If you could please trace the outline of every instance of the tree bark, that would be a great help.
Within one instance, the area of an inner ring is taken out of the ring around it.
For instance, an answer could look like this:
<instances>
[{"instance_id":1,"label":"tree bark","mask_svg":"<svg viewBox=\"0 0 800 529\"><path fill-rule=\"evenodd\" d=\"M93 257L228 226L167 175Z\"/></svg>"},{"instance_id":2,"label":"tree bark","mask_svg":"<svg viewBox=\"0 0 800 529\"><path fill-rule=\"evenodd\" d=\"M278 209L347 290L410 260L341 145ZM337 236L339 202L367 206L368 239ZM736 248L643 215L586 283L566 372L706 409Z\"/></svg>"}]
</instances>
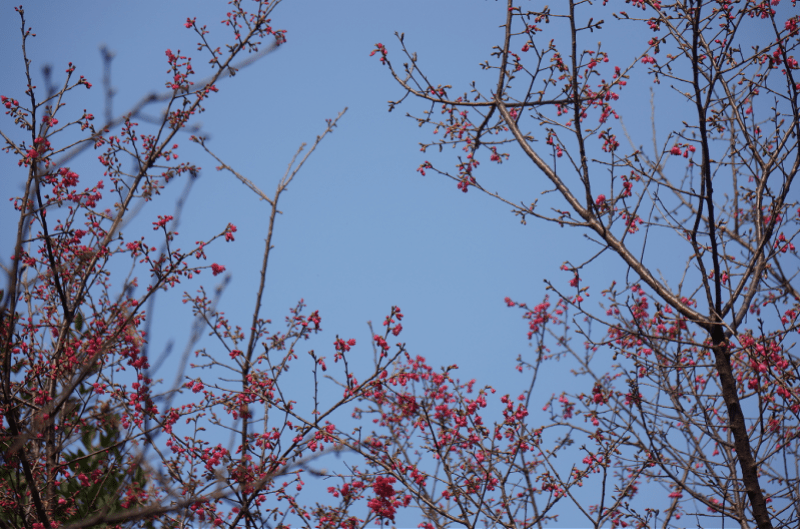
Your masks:
<instances>
[{"instance_id":1,"label":"tree bark","mask_svg":"<svg viewBox=\"0 0 800 529\"><path fill-rule=\"evenodd\" d=\"M771 521L765 498L759 482L757 463L752 452L746 425L731 364L729 350L729 343L724 334L722 327L718 325L712 330L711 335L716 364L723 396L727 409L730 427L734 437L734 444L742 475L742 480L753 511L754 518L759 529L772 529Z\"/></svg>"}]
</instances>

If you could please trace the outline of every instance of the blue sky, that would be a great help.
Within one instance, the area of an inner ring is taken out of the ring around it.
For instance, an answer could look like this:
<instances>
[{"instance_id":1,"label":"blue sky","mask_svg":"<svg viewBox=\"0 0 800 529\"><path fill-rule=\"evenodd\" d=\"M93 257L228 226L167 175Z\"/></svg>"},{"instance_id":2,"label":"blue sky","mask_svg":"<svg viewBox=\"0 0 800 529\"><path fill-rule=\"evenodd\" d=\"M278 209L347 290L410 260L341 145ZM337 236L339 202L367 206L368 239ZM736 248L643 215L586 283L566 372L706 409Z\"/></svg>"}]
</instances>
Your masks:
<instances>
[{"instance_id":1,"label":"blue sky","mask_svg":"<svg viewBox=\"0 0 800 529\"><path fill-rule=\"evenodd\" d=\"M199 118L210 137L208 147L270 196L299 144L312 141L324 128L324 120L349 107L334 134L326 138L282 198L267 287L266 314L278 322L300 297L322 314L326 345L337 334L368 341L367 320L381 321L392 305L400 306L406 315L404 337L414 351L440 365L459 363L465 378L485 378L487 383L501 382L513 374L514 358L528 349L523 322L502 302L505 296L533 302L543 297L543 277L562 278L557 269L568 257L561 230L545 225L521 226L504 205L475 193L462 194L451 181L432 175L421 177L415 168L433 155L420 153L419 142L429 140L431 134L403 115L411 105L388 114L386 100L400 98L402 91L370 52L379 41L398 53L394 31L405 32L406 40L442 82L464 84L481 73L475 66L487 56L499 36L504 15L501 3L476 2L466 9L458 2L349 3L345 2L292 2L279 5L273 16L275 27L287 29L288 44L219 86L220 92ZM143 2L132 8L93 2L25 6L27 21L37 35L27 47L40 86L39 65L51 63L57 78L69 61L95 85L90 91L73 92L66 107L102 115L100 44L116 52L112 75L115 90L114 113L119 114L149 91L163 91L167 66L165 48L192 56L199 77L203 77L201 54L195 50L196 35L182 26L189 15L208 25L220 44L227 35L218 21L224 17L225 3ZM230 317L251 313L269 211L266 204L230 174L214 171L215 162L184 138L179 140L181 157L204 167L183 214L180 231L189 245L203 235L220 231L229 221L237 226L236 243L211 247L208 260L225 265L233 278L222 305ZM21 98L23 65L19 51L19 19L10 7L0 19L3 49L0 93ZM184 318L176 295L174 310L158 306L154 334L169 329L181 341L174 318ZM143 227L159 214L171 214L180 183L141 213ZM84 182L99 169L93 155L78 162ZM486 170L501 179L511 179L510 169ZM5 158L2 166L9 172L16 163ZM447 153L438 160L443 167L451 166ZM204 284L214 283L209 273L201 278ZM4 196L17 194L5 184ZM198 283L182 285L191 292ZM531 173L523 163L518 170Z\"/></svg>"},{"instance_id":2,"label":"blue sky","mask_svg":"<svg viewBox=\"0 0 800 529\"><path fill-rule=\"evenodd\" d=\"M207 111L198 118L209 135L208 147L270 196L300 143L312 141L341 109L350 108L333 135L326 138L282 198L266 290L264 315L279 323L300 298L321 314L324 333L307 345L332 360L334 337L356 338L365 361L372 361L367 320L378 326L394 304L406 315L402 337L412 354L424 355L434 366L458 363L462 380L474 378L515 396L527 387L528 377L514 371L516 357L531 352L520 312L505 307L505 296L534 305L545 295L545 277L565 288L571 276L558 269L566 261L579 262L596 250L576 232L534 221L523 227L506 205L475 192L461 194L454 182L435 175L421 176L415 169L428 158L443 168L452 168L456 153L420 153L419 142L431 140L430 129L421 129L403 114L424 108L411 102L388 114L386 102L404 93L370 52L378 41L386 45L396 65L402 64L394 32L403 32L409 48L420 53L421 65L440 83L468 89L470 80L492 81L478 66L501 40L505 3L489 1L316 2L299 0L279 5L273 16L274 27L287 30L288 44L219 85L220 93L208 100ZM200 79L208 73L194 33L182 26L188 16L208 25L218 46L229 37L220 23L226 10L225 2L159 1L144 0L133 3L82 1L34 3L25 6L27 21L38 36L28 43L36 84L42 85L40 66L52 63L57 81L70 61L95 87L69 95L67 112L79 113L83 108L102 116L100 44L115 52L112 77L115 116L130 107L145 93L165 90L167 48L192 57ZM210 261L225 265L232 278L220 308L246 328L253 307L269 211L268 206L230 174L214 171L215 162L183 137L179 137L181 157L203 167L183 214L180 230L185 247L233 222L238 228L235 244L216 244L207 251ZM191 313L180 301L180 293L214 285L220 280L206 273L158 300L150 341L153 358L173 339L179 352L189 333ZM0 94L23 100L24 83L18 17L9 4L0 10ZM544 189L543 177L513 150L510 162L482 169L483 179L515 201L533 202ZM650 132L648 81L630 85L626 124L637 138ZM6 199L17 194L22 175L9 155L1 157L0 168L3 173L1 222L7 226L15 220ZM182 183L175 182L158 202L146 206L130 229L146 230L156 215L172 214ZM599 261L585 281L595 294L627 270L609 255ZM540 402L573 382L569 374L553 372L539 380ZM94 155L86 155L72 166L89 185L100 173ZM620 54L619 65L630 63L630 32L603 43ZM656 118L666 131L680 118L670 112L669 100L658 104ZM664 244L649 248L653 261L668 263L675 247ZM9 263L10 231L0 230L3 263ZM169 359L162 375L172 379Z\"/></svg>"}]
</instances>

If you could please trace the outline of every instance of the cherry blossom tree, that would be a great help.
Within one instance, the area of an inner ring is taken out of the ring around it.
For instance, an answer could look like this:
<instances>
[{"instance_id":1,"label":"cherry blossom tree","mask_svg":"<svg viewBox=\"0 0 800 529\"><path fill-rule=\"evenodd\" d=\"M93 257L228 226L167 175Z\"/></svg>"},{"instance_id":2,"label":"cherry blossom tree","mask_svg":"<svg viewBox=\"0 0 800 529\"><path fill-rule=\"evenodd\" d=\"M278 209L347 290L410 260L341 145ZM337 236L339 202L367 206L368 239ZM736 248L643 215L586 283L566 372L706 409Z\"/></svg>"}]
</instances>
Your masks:
<instances>
[{"instance_id":1,"label":"cherry blossom tree","mask_svg":"<svg viewBox=\"0 0 800 529\"><path fill-rule=\"evenodd\" d=\"M208 295L204 289L184 298L196 315L195 334L182 359L184 371L192 353L202 361L190 368L198 374L169 387L154 379L145 324L148 309L159 294L208 271L212 277L225 273L224 265L204 262L209 245L235 241L236 226L229 224L187 248L176 230L182 206L148 220L151 229L132 237L128 227L145 204L159 199L160 191L182 179L189 189L200 168L179 160L179 138L191 140L213 155L192 120L213 102L220 82L286 42L285 32L272 27L270 16L277 2L257 2L248 7L235 0L222 21L231 33L230 45L217 46L207 26L189 18L186 23L209 62L207 78L198 80L192 61L180 52L166 51L168 74L163 93L149 94L120 118L108 115L101 126L89 110L76 114L67 103L74 91L94 88L70 63L59 86L51 86L50 70L44 95L33 84L27 44L34 36L22 7L18 8L27 85L22 96L2 96L6 122L2 131L5 155L15 158L24 177L21 195L12 202L18 216L0 327L2 354L0 528L27 528L139 526L156 527L263 525L257 520L303 513L290 488L302 489L302 465L332 443L329 415L355 397L343 396L328 407L316 406L305 421L292 421L293 395L279 382L296 356L297 344L319 330L320 314L307 312L302 299L290 312L283 327L270 328L260 309L279 199L324 136L333 131L344 111L328 122L309 150L301 146L271 198L221 160L218 169L228 170L262 196L271 209L253 319L242 327L231 323L215 307L225 282ZM98 152L99 176L78 175L69 163L91 148ZM207 327L219 341L224 358L192 348ZM214 429L238 432L241 443L235 453L214 440ZM236 372L238 384L212 380L200 373L219 365ZM162 120L150 126L138 124L147 108L163 103ZM107 110L112 91L107 85L104 95ZM342 355L354 341L342 340ZM193 398L178 405L182 392ZM113 55L104 49L107 68ZM223 499L234 504L221 509ZM138 281L150 277L143 289Z\"/></svg>"},{"instance_id":2,"label":"cherry blossom tree","mask_svg":"<svg viewBox=\"0 0 800 529\"><path fill-rule=\"evenodd\" d=\"M367 527L401 522L422 527L543 527L571 510L590 527L721 525L794 528L798 522L798 360L793 348L800 308L795 285L799 207L790 188L800 163L796 49L800 44L798 15L785 16L779 1L596 2L570 0L536 12L510 1L500 10L503 38L482 67L494 80L459 90L424 72L400 34L397 49L379 43L372 53L400 84L404 99L426 105L414 119L438 135L421 147L460 147L454 171L427 161L417 171L453 178L458 194L479 191L505 203L523 223L561 226L570 245L557 251L587 246L589 258L563 263L563 280L548 281L549 296L534 304L506 299L507 306L521 311L532 352L516 361L526 385L519 393L459 379L456 364L438 368L401 341L404 313L394 305L365 345L348 336L332 336L327 354L306 349L304 342L321 331L322 315L299 300L280 325L265 318L264 292L281 199L310 155L345 112L328 121L312 145L298 150L273 192L266 192L219 154L195 118L225 90L225 79L287 41L271 21L276 2L233 0L223 18L230 44L192 17L185 24L208 63L205 72L183 52L166 50L165 92L148 95L121 117L112 116L108 81L97 102L106 108L102 125L89 110L76 113L68 103L75 90L98 90L72 66L42 92L33 85L26 44L34 35L19 7L27 82L20 95L2 95L4 152L18 163L21 192L12 204L18 217L0 318L0 528L165 527ZM190 242L178 232L183 202L168 207L161 192L182 183L188 191L204 163L215 167L260 196L269 211L251 318L235 322L219 306L227 283L224 265L207 258L215 248L236 242L237 226L224 222L203 240ZM178 383L160 379L146 327L155 302L177 288L196 321L178 364ZM667 105L678 125L665 133L652 117L652 149L641 146L640 109L625 102L652 88L651 106ZM528 163L538 198L495 192L495 164L513 167L519 157ZM541 380L567 367L575 377L559 395L542 395ZM73 167L94 147L98 173L80 175ZM592 285L602 263L615 263L617 276L611 284ZM203 162L183 161L180 144L188 139L204 155ZM308 387L288 376L299 363L311 369ZM162 104L162 118L151 124L144 110Z\"/></svg>"},{"instance_id":3,"label":"cherry blossom tree","mask_svg":"<svg viewBox=\"0 0 800 529\"><path fill-rule=\"evenodd\" d=\"M559 501L583 512L587 526L677 526L689 515L698 526L721 525L725 519L742 527L792 527L798 524L798 414L800 407L797 354L793 349L798 328L797 255L795 247L800 214L792 185L800 164L800 83L797 58L800 17L776 0L666 2L655 0L604 1L601 6L572 0L536 11L531 5L508 2L503 37L481 68L495 74L494 82L457 89L423 69L419 58L398 34L402 67L382 43L372 50L403 89L403 99L390 103L390 110L409 98L426 105L412 117L439 135L421 148L460 147L454 172L427 161L417 171L451 177L461 192L477 191L504 202L522 222L549 222L571 232L576 244L582 234L591 257L562 265L569 281L546 282L551 293L538 305L506 300L509 306L521 309L536 354L519 359L519 369L531 374L530 388L517 404L507 395L505 420L486 426L467 399L433 392L408 422L403 419L409 397L401 392L381 417L395 429L389 439L401 438L413 426L430 428L425 446L438 451L447 508L436 502L435 512L464 524L481 517L492 526L529 526L548 518ZM625 101L651 86L651 105L668 106L679 127L666 132L652 119L651 147L642 146L640 111ZM528 192L498 193L497 173L481 164L502 164L518 155L532 167L525 175L544 196L535 200ZM536 378L561 359L572 363L576 389L537 403ZM593 267L605 260L620 271L611 285L590 285ZM585 456L561 467L554 462L557 452L575 442ZM539 425L525 417L533 404L544 404L550 421ZM558 441L543 442L548 431L560 431ZM576 492L584 483L593 484L589 495ZM615 36L625 34L624 46L614 46ZM675 260L658 254L667 245Z\"/></svg>"}]
</instances>

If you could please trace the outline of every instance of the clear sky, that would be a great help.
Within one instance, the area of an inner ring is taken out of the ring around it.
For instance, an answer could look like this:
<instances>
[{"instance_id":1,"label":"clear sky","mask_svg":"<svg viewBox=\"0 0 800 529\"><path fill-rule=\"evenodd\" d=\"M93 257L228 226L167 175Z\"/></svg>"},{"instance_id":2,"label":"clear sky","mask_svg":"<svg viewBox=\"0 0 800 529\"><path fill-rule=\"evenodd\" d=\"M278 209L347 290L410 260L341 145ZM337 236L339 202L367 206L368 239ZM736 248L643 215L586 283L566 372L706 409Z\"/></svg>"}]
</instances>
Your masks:
<instances>
[{"instance_id":1,"label":"clear sky","mask_svg":"<svg viewBox=\"0 0 800 529\"><path fill-rule=\"evenodd\" d=\"M452 168L455 154L420 153L419 142L431 141L430 129L421 129L403 114L424 109L413 102L388 113L386 103L404 93L370 52L379 41L387 46L396 66L402 64L395 32L404 32L407 46L418 53L433 81L467 90L470 80L489 81L479 67L501 40L506 2L450 0L356 1L293 1L279 5L273 16L274 27L287 30L288 44L219 85L220 93L209 99L201 121L210 138L208 147L270 196L299 144L311 141L341 109L350 108L333 135L327 137L282 198L266 290L264 315L279 323L300 298L321 314L324 333L306 345L332 360L334 337L355 338L366 362L372 360L367 320L379 325L394 304L405 313L403 337L411 353L427 357L434 366L458 363L462 380L474 378L515 396L526 388L529 378L514 371L518 355L532 355L520 311L506 308L504 297L536 305L545 294L545 277L565 287L571 276L558 269L566 261L578 262L596 250L576 232L537 222L522 226L506 205L473 191L463 195L452 181L430 174L424 178L414 170L428 158L444 168ZM100 44L117 53L113 64L114 116L129 108L145 93L165 90L167 47L193 57L199 80L207 74L204 55L196 50L197 35L183 26L188 16L208 25L218 46L228 41L228 33L220 24L227 8L225 1L168 1L106 2L75 0L68 2L32 2L25 6L27 21L37 35L28 46L37 85L43 85L39 67L51 63L58 84L69 61L94 85L91 91L70 95L66 108L102 116ZM215 162L189 142L187 135L178 139L182 160L192 160L203 168L186 205L179 230L185 247L233 222L238 228L235 244L216 244L208 250L209 261L223 264L232 278L220 308L245 328L254 303L269 207L230 174L214 171ZM180 303L180 293L219 283L208 272L158 300L150 339L151 357L157 357L171 338L182 351L191 323L190 309ZM0 94L23 100L24 83L18 17L9 2L0 7ZM508 164L483 169L484 180L517 202L541 198L543 177L514 150ZM18 195L23 176L12 157L3 154L0 223L7 227L15 219L7 198ZM630 100L628 127L642 135L650 130L649 87L644 80ZM586 281L596 294L626 270L610 256L600 261ZM139 215L144 228L158 215L171 214L182 183L177 182ZM550 373L539 382L540 401L567 388L573 379L565 373ZM604 43L623 55L618 64L630 63L629 34L602 33ZM100 177L100 167L91 153L73 164L87 186ZM0 229L3 264L9 263L12 233ZM669 247L652 247L653 258L669 259ZM656 119L675 120L666 106L658 106ZM5 119L0 125L4 132L12 127ZM172 376L168 359L163 376ZM156 116L161 106L148 109Z\"/></svg>"},{"instance_id":2,"label":"clear sky","mask_svg":"<svg viewBox=\"0 0 800 529\"><path fill-rule=\"evenodd\" d=\"M560 229L539 224L522 227L507 207L475 192L462 194L452 181L432 175L421 177L415 168L434 155L420 153L419 143L432 137L403 114L422 107L403 106L388 114L386 101L402 97L402 91L370 52L379 41L400 55L394 32L405 32L406 41L441 82L466 84L482 74L476 65L487 58L501 34L505 4L475 1L467 9L462 2L283 2L272 16L275 27L287 29L288 44L225 82L199 119L210 137L209 148L271 196L299 144L312 141L341 109L350 108L333 135L327 137L282 198L266 293L266 315L279 322L301 297L311 310L319 310L326 333L317 351L329 350L335 335L353 337L368 346L368 319L379 325L393 304L405 313L404 337L412 352L430 358L435 365L459 364L463 376L498 385L514 375L514 358L528 350L524 321L502 301L506 296L535 303L544 295L543 278L569 279L557 268L572 255ZM120 4L80 2L26 5L26 19L37 35L27 46L36 85L43 85L40 66L51 63L58 83L68 61L95 86L89 91L71 93L67 106L102 115L100 44L116 53L112 69L115 116L132 106L145 92L165 90L167 48L192 56L200 79L205 72L195 33L182 27L189 15L208 25L220 45L228 36L220 24L226 10L225 2L147 2ZM221 306L231 318L252 313L269 207L230 174L214 171L215 162L188 141L188 134L179 142L181 157L203 167L183 214L180 230L187 247L202 236L221 231L229 221L237 226L236 243L211 247L208 261L224 264L233 278ZM0 56L0 94L22 98L24 87L18 15L8 5L0 18L0 37L5 53ZM175 295L172 308L166 309L167 295L156 309L151 348L171 335L179 345L189 332L180 330L191 318ZM175 199L183 184L179 183L140 214L144 227L157 215L173 213ZM18 195L16 161L3 156L3 196ZM93 154L77 162L83 181L91 182L100 169ZM510 167L490 170L501 181L516 177ZM540 178L525 164L519 165L529 179ZM453 167L447 152L437 160L444 167ZM2 212L4 223L11 221L13 212L8 206ZM209 273L200 277L205 285L217 284ZM181 290L193 292L200 283L186 283ZM10 242L7 232L0 234L7 249ZM155 116L161 107L155 106L148 111Z\"/></svg>"}]
</instances>

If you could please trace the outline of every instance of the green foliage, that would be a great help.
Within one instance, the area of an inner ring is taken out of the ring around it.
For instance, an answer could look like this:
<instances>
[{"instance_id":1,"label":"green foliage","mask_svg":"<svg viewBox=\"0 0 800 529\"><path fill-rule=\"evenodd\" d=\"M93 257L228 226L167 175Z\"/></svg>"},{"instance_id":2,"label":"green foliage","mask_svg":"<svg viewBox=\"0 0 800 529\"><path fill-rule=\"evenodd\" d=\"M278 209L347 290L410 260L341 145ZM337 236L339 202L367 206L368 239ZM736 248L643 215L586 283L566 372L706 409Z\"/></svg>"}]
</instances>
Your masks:
<instances>
[{"instance_id":1,"label":"green foliage","mask_svg":"<svg viewBox=\"0 0 800 529\"><path fill-rule=\"evenodd\" d=\"M79 438L63 452L63 464L58 474L54 502L62 498L67 500L68 509L55 509L51 521L63 524L85 520L99 513L112 514L122 512L138 506L136 498L146 491L148 486L148 477L143 465L131 463L127 448L118 429L119 415L109 412L100 405L100 413L105 414L98 420L84 425ZM0 518L12 527L26 527L21 505L28 502L18 502L16 498L26 498L28 483L16 461L16 456L9 453L12 441L4 440L0 445L4 457L0 469L0 482L5 485L5 497L0 503ZM37 482L41 490L45 489L44 473L39 470ZM137 522L136 527L154 528L152 521ZM91 388L82 385L78 390L83 395L91 392ZM116 527L106 524L98 524L97 529Z\"/></svg>"}]
</instances>

